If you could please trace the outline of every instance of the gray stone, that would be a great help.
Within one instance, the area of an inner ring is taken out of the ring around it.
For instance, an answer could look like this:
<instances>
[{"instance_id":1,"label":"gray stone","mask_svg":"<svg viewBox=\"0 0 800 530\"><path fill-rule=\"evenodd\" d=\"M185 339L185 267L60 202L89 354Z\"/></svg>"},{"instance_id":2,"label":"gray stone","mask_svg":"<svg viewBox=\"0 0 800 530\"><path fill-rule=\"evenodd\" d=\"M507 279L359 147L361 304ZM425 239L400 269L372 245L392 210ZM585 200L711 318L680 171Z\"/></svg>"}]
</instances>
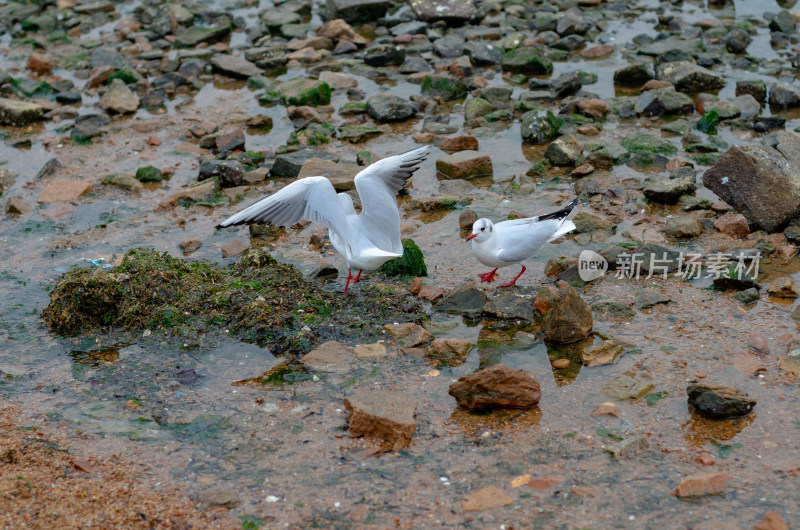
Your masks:
<instances>
[{"instance_id":1,"label":"gray stone","mask_svg":"<svg viewBox=\"0 0 800 530\"><path fill-rule=\"evenodd\" d=\"M264 73L262 69L257 66L243 57L226 54L216 54L210 60L211 64L216 71L232 77L241 78L246 78Z\"/></svg>"},{"instance_id":2,"label":"gray stone","mask_svg":"<svg viewBox=\"0 0 800 530\"><path fill-rule=\"evenodd\" d=\"M796 28L796 21L790 12L783 8L769 23L769 29L774 32L780 32L786 34L790 34L794 32Z\"/></svg>"},{"instance_id":3,"label":"gray stone","mask_svg":"<svg viewBox=\"0 0 800 530\"><path fill-rule=\"evenodd\" d=\"M776 82L771 85L769 92L769 105L782 109L798 107L800 106L800 88L783 82Z\"/></svg>"},{"instance_id":4,"label":"gray stone","mask_svg":"<svg viewBox=\"0 0 800 530\"><path fill-rule=\"evenodd\" d=\"M644 182L643 193L648 199L658 203L669 204L675 204L682 195L693 193L696 188L695 179L692 175L676 178L656 178L648 179Z\"/></svg>"},{"instance_id":5,"label":"gray stone","mask_svg":"<svg viewBox=\"0 0 800 530\"><path fill-rule=\"evenodd\" d=\"M759 291L755 288L752 287L747 289L740 291L734 294L733 297L734 298L743 304L748 305L757 302L759 299Z\"/></svg>"},{"instance_id":6,"label":"gray stone","mask_svg":"<svg viewBox=\"0 0 800 530\"><path fill-rule=\"evenodd\" d=\"M704 383L698 383L687 386L688 404L705 416L715 419L725 419L744 416L750 413L756 404L756 400L750 398L746 392L733 387L715 385Z\"/></svg>"},{"instance_id":7,"label":"gray stone","mask_svg":"<svg viewBox=\"0 0 800 530\"><path fill-rule=\"evenodd\" d=\"M378 44L367 49L364 56L364 61L367 65L375 67L394 66L398 66L404 63L406 55L403 49L391 44Z\"/></svg>"},{"instance_id":8,"label":"gray stone","mask_svg":"<svg viewBox=\"0 0 800 530\"><path fill-rule=\"evenodd\" d=\"M513 73L520 73L526 75L546 75L551 74L553 70L552 61L548 58L544 48L540 46L533 46L529 47L520 47L506 52L503 57L501 63L503 70Z\"/></svg>"},{"instance_id":9,"label":"gray stone","mask_svg":"<svg viewBox=\"0 0 800 530\"><path fill-rule=\"evenodd\" d=\"M301 149L297 151L277 155L270 171L270 177L275 178L280 178L293 179L297 177L306 161L316 158L331 160L337 162L339 161L339 157L323 150L311 149Z\"/></svg>"},{"instance_id":10,"label":"gray stone","mask_svg":"<svg viewBox=\"0 0 800 530\"><path fill-rule=\"evenodd\" d=\"M660 290L653 288L645 288L637 291L634 301L634 306L640 309L647 309L659 304L665 304L671 301L670 297L660 292Z\"/></svg>"},{"instance_id":11,"label":"gray stone","mask_svg":"<svg viewBox=\"0 0 800 530\"><path fill-rule=\"evenodd\" d=\"M43 107L39 104L20 101L0 97L0 124L5 125L19 127L24 126L43 119Z\"/></svg>"},{"instance_id":12,"label":"gray stone","mask_svg":"<svg viewBox=\"0 0 800 530\"><path fill-rule=\"evenodd\" d=\"M90 56L90 64L93 69L100 66L110 66L117 70L126 69L132 69L131 64L125 56L113 49L105 47L97 47L92 52Z\"/></svg>"},{"instance_id":13,"label":"gray stone","mask_svg":"<svg viewBox=\"0 0 800 530\"><path fill-rule=\"evenodd\" d=\"M559 123L559 119L548 110L542 109L525 112L520 118L520 129L523 142L530 144L538 145L546 143L553 139L558 135Z\"/></svg>"},{"instance_id":14,"label":"gray stone","mask_svg":"<svg viewBox=\"0 0 800 530\"><path fill-rule=\"evenodd\" d=\"M445 21L456 25L468 22L475 14L475 8L473 0L410 0L409 3L417 19L427 22Z\"/></svg>"},{"instance_id":15,"label":"gray stone","mask_svg":"<svg viewBox=\"0 0 800 530\"><path fill-rule=\"evenodd\" d=\"M464 282L448 293L434 306L434 310L449 313L460 314L472 318L478 317L482 312L487 299L485 292L478 287L474 282Z\"/></svg>"},{"instance_id":16,"label":"gray stone","mask_svg":"<svg viewBox=\"0 0 800 530\"><path fill-rule=\"evenodd\" d=\"M539 289L534 287L522 286L515 285L510 287L496 290L488 300L483 308L484 313L490 317L508 320L519 320L529 322L534 320L535 315L533 302Z\"/></svg>"},{"instance_id":17,"label":"gray stone","mask_svg":"<svg viewBox=\"0 0 800 530\"><path fill-rule=\"evenodd\" d=\"M418 109L416 104L404 98L390 94L381 93L371 96L367 101L367 113L374 119L380 122L400 121L405 120L414 116Z\"/></svg>"},{"instance_id":18,"label":"gray stone","mask_svg":"<svg viewBox=\"0 0 800 530\"><path fill-rule=\"evenodd\" d=\"M684 93L676 91L672 86L665 88L652 90L644 92L638 97L636 107L636 112L641 115L646 116L653 116L676 115L691 113L694 111L694 105L692 99Z\"/></svg>"},{"instance_id":19,"label":"gray stone","mask_svg":"<svg viewBox=\"0 0 800 530\"><path fill-rule=\"evenodd\" d=\"M481 98L468 98L464 104L465 114L465 120L469 121L476 118L481 117L493 111L494 109L491 103Z\"/></svg>"},{"instance_id":20,"label":"gray stone","mask_svg":"<svg viewBox=\"0 0 800 530\"><path fill-rule=\"evenodd\" d=\"M684 92L698 92L715 90L724 87L725 81L722 77L702 67L687 61L679 61L660 64L657 68L657 79L674 84L676 90Z\"/></svg>"},{"instance_id":21,"label":"gray stone","mask_svg":"<svg viewBox=\"0 0 800 530\"><path fill-rule=\"evenodd\" d=\"M201 43L215 43L227 37L231 31L230 24L226 23L211 27L193 27L189 28L178 35L175 40L176 47L193 47Z\"/></svg>"},{"instance_id":22,"label":"gray stone","mask_svg":"<svg viewBox=\"0 0 800 530\"><path fill-rule=\"evenodd\" d=\"M135 112L139 106L139 100L137 95L120 79L116 77L111 83L108 89L99 102L100 107L108 112L122 114Z\"/></svg>"},{"instance_id":23,"label":"gray stone","mask_svg":"<svg viewBox=\"0 0 800 530\"><path fill-rule=\"evenodd\" d=\"M326 13L328 20L340 18L351 24L373 23L378 19L385 15L391 4L388 0L327 0L327 11Z\"/></svg>"},{"instance_id":24,"label":"gray stone","mask_svg":"<svg viewBox=\"0 0 800 530\"><path fill-rule=\"evenodd\" d=\"M759 102L763 102L766 100L767 90L766 83L762 80L745 80L737 81L735 92L736 96L747 94L749 94Z\"/></svg>"},{"instance_id":25,"label":"gray stone","mask_svg":"<svg viewBox=\"0 0 800 530\"><path fill-rule=\"evenodd\" d=\"M558 138L549 145L544 155L554 166L574 166L581 157L582 151L579 145L566 141L562 138Z\"/></svg>"},{"instance_id":26,"label":"gray stone","mask_svg":"<svg viewBox=\"0 0 800 530\"><path fill-rule=\"evenodd\" d=\"M502 61L503 51L500 47L490 42L482 41L467 41L464 46L464 52L470 59L471 63L475 66L480 67L493 66L498 64Z\"/></svg>"},{"instance_id":27,"label":"gray stone","mask_svg":"<svg viewBox=\"0 0 800 530\"><path fill-rule=\"evenodd\" d=\"M740 54L745 52L751 41L751 36L746 30L739 28L733 28L728 35L725 41L726 48L730 53Z\"/></svg>"},{"instance_id":28,"label":"gray stone","mask_svg":"<svg viewBox=\"0 0 800 530\"><path fill-rule=\"evenodd\" d=\"M642 397L651 391L655 386L651 383L646 383L638 381L631 377L626 375L621 375L603 384L601 388L604 394L616 400L637 399Z\"/></svg>"},{"instance_id":29,"label":"gray stone","mask_svg":"<svg viewBox=\"0 0 800 530\"><path fill-rule=\"evenodd\" d=\"M646 63L634 63L618 69L614 73L614 83L627 86L639 86L654 78L653 67Z\"/></svg>"},{"instance_id":30,"label":"gray stone","mask_svg":"<svg viewBox=\"0 0 800 530\"><path fill-rule=\"evenodd\" d=\"M198 176L198 181L202 181L217 177L222 188L234 187L242 185L244 172L244 167L240 162L233 160L218 160L214 159L201 163Z\"/></svg>"}]
</instances>

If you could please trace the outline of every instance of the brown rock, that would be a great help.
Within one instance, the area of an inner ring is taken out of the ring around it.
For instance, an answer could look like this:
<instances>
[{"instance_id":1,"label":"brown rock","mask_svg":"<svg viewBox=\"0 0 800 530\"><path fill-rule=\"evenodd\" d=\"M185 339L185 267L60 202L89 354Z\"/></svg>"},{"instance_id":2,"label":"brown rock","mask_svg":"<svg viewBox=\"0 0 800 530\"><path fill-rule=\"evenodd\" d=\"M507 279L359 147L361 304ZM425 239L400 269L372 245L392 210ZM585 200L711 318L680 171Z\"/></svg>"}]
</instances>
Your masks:
<instances>
[{"instance_id":1,"label":"brown rock","mask_svg":"<svg viewBox=\"0 0 800 530\"><path fill-rule=\"evenodd\" d=\"M623 347L611 340L606 340L601 343L590 347L582 351L581 354L583 363L589 367L605 365L613 363L617 356L622 353Z\"/></svg>"},{"instance_id":2,"label":"brown rock","mask_svg":"<svg viewBox=\"0 0 800 530\"><path fill-rule=\"evenodd\" d=\"M600 134L600 129L593 125L583 125L577 128L577 132L583 135L588 136L595 136Z\"/></svg>"},{"instance_id":3,"label":"brown rock","mask_svg":"<svg viewBox=\"0 0 800 530\"><path fill-rule=\"evenodd\" d=\"M775 297L793 299L800 296L800 290L795 282L789 276L781 276L772 281L768 288L768 293Z\"/></svg>"},{"instance_id":4,"label":"brown rock","mask_svg":"<svg viewBox=\"0 0 800 530\"><path fill-rule=\"evenodd\" d=\"M255 184L259 182L263 182L266 178L269 172L269 168L264 167L260 167L250 171L248 171L244 174L242 179L243 183L250 184Z\"/></svg>"},{"instance_id":5,"label":"brown rock","mask_svg":"<svg viewBox=\"0 0 800 530\"><path fill-rule=\"evenodd\" d=\"M548 490L564 482L566 478L560 475L546 475L542 477L535 477L525 484L527 488L535 490Z\"/></svg>"},{"instance_id":6,"label":"brown rock","mask_svg":"<svg viewBox=\"0 0 800 530\"><path fill-rule=\"evenodd\" d=\"M443 364L454 366L462 364L466 358L473 345L470 341L451 338L435 339L427 346L427 356L436 360Z\"/></svg>"},{"instance_id":7,"label":"brown rock","mask_svg":"<svg viewBox=\"0 0 800 530\"><path fill-rule=\"evenodd\" d=\"M753 530L789 530L788 526L780 515L774 511L769 511L764 516L753 528Z\"/></svg>"},{"instance_id":8,"label":"brown rock","mask_svg":"<svg viewBox=\"0 0 800 530\"><path fill-rule=\"evenodd\" d=\"M695 462L701 465L707 466L714 465L715 461L713 455L706 451L704 451L695 458Z\"/></svg>"},{"instance_id":9,"label":"brown rock","mask_svg":"<svg viewBox=\"0 0 800 530\"><path fill-rule=\"evenodd\" d=\"M749 225L746 218L741 214L728 213L720 217L714 222L714 226L721 232L729 235L733 237L746 237L750 232Z\"/></svg>"},{"instance_id":10,"label":"brown rock","mask_svg":"<svg viewBox=\"0 0 800 530\"><path fill-rule=\"evenodd\" d=\"M530 371L509 368L501 363L460 378L449 386L449 394L455 398L458 405L473 410L477 410L489 408L519 407L526 408L538 404L541 396L539 383Z\"/></svg>"},{"instance_id":11,"label":"brown rock","mask_svg":"<svg viewBox=\"0 0 800 530\"><path fill-rule=\"evenodd\" d=\"M207 200L212 200L215 196L219 188L218 179L208 179L194 186L181 189L169 195L159 203L159 208L165 208L177 205L182 202L193 202Z\"/></svg>"},{"instance_id":12,"label":"brown rock","mask_svg":"<svg viewBox=\"0 0 800 530\"><path fill-rule=\"evenodd\" d=\"M360 359L370 360L385 357L387 353L387 347L381 342L361 345L356 346L353 350L355 356Z\"/></svg>"},{"instance_id":13,"label":"brown rock","mask_svg":"<svg viewBox=\"0 0 800 530\"><path fill-rule=\"evenodd\" d=\"M552 362L552 364L553 368L560 369L564 369L568 368L571 364L571 363L570 359L563 358L561 359L557 359Z\"/></svg>"},{"instance_id":14,"label":"brown rock","mask_svg":"<svg viewBox=\"0 0 800 530\"><path fill-rule=\"evenodd\" d=\"M326 37L335 42L343 40L352 43L362 45L369 41L354 31L350 25L342 19L334 19L315 29L315 33L320 36Z\"/></svg>"},{"instance_id":15,"label":"brown rock","mask_svg":"<svg viewBox=\"0 0 800 530\"><path fill-rule=\"evenodd\" d=\"M735 368L746 375L753 375L759 372L766 371L766 367L760 359L748 353L739 353L735 355L733 360Z\"/></svg>"},{"instance_id":16,"label":"brown rock","mask_svg":"<svg viewBox=\"0 0 800 530\"><path fill-rule=\"evenodd\" d=\"M444 139L438 147L443 151L452 152L470 150L477 151L479 146L478 139L472 136L466 135L462 135L456 137Z\"/></svg>"},{"instance_id":17,"label":"brown rock","mask_svg":"<svg viewBox=\"0 0 800 530\"><path fill-rule=\"evenodd\" d=\"M92 89L100 86L107 81L110 76L116 69L112 66L107 65L105 66L100 66L93 68L90 72L86 87L88 89Z\"/></svg>"},{"instance_id":18,"label":"brown rock","mask_svg":"<svg viewBox=\"0 0 800 530\"><path fill-rule=\"evenodd\" d=\"M418 294L419 297L427 301L434 302L442 298L445 292L444 289L438 286L428 285L423 285Z\"/></svg>"},{"instance_id":19,"label":"brown rock","mask_svg":"<svg viewBox=\"0 0 800 530\"><path fill-rule=\"evenodd\" d=\"M473 210L469 209L464 209L459 216L459 227L464 230L472 228L474 222L478 220L478 216Z\"/></svg>"},{"instance_id":20,"label":"brown rock","mask_svg":"<svg viewBox=\"0 0 800 530\"><path fill-rule=\"evenodd\" d=\"M429 342L433 339L433 335L417 324L411 323L402 323L398 324L387 324L382 327L402 347L415 347Z\"/></svg>"},{"instance_id":21,"label":"brown rock","mask_svg":"<svg viewBox=\"0 0 800 530\"><path fill-rule=\"evenodd\" d=\"M605 56L610 54L614 52L615 48L613 45L605 44L600 45L584 49L579 53L581 57L588 58L597 58Z\"/></svg>"},{"instance_id":22,"label":"brown rock","mask_svg":"<svg viewBox=\"0 0 800 530\"><path fill-rule=\"evenodd\" d=\"M390 444L393 449L402 449L410 443L412 436L416 429L416 423L414 419L417 403L413 398L401 392L380 390L368 390L358 392L344 400L344 405L350 413L349 424L349 431L352 436L360 437L362 436L381 440Z\"/></svg>"},{"instance_id":23,"label":"brown rock","mask_svg":"<svg viewBox=\"0 0 800 530\"><path fill-rule=\"evenodd\" d=\"M423 278L413 278L410 282L408 289L411 293L415 295L419 293L422 287Z\"/></svg>"},{"instance_id":24,"label":"brown rock","mask_svg":"<svg viewBox=\"0 0 800 530\"><path fill-rule=\"evenodd\" d=\"M88 182L76 179L54 179L47 184L40 194L37 200L38 203L45 203L68 202L75 201L82 195L92 190L93 188L92 184Z\"/></svg>"},{"instance_id":25,"label":"brown rock","mask_svg":"<svg viewBox=\"0 0 800 530\"><path fill-rule=\"evenodd\" d=\"M647 91L674 86L670 83L665 81L657 80L653 79L645 83L642 88L643 91Z\"/></svg>"},{"instance_id":26,"label":"brown rock","mask_svg":"<svg viewBox=\"0 0 800 530\"><path fill-rule=\"evenodd\" d=\"M27 62L27 67L32 71L38 74L43 75L49 74L53 69L53 57L48 54L41 54L37 52L32 52Z\"/></svg>"},{"instance_id":27,"label":"brown rock","mask_svg":"<svg viewBox=\"0 0 800 530\"><path fill-rule=\"evenodd\" d=\"M608 450L614 458L624 459L629 458L648 450L650 447L649 441L646 435L636 435L638 436L628 437Z\"/></svg>"},{"instance_id":28,"label":"brown rock","mask_svg":"<svg viewBox=\"0 0 800 530\"><path fill-rule=\"evenodd\" d=\"M190 254L202 247L202 241L198 239L189 239L181 242L179 245L185 256L186 255Z\"/></svg>"},{"instance_id":29,"label":"brown rock","mask_svg":"<svg viewBox=\"0 0 800 530\"><path fill-rule=\"evenodd\" d=\"M767 340L763 335L759 334L749 334L747 338L747 342L749 346L760 352L765 354L770 352L769 344Z\"/></svg>"},{"instance_id":30,"label":"brown rock","mask_svg":"<svg viewBox=\"0 0 800 530\"><path fill-rule=\"evenodd\" d=\"M221 248L222 255L226 258L231 257L237 256L245 252L250 248L249 244L237 239L230 242Z\"/></svg>"},{"instance_id":31,"label":"brown rock","mask_svg":"<svg viewBox=\"0 0 800 530\"><path fill-rule=\"evenodd\" d=\"M301 363L309 369L317 372L340 373L346 373L352 368L355 356L351 347L337 341L327 341L305 355L299 359Z\"/></svg>"},{"instance_id":32,"label":"brown rock","mask_svg":"<svg viewBox=\"0 0 800 530\"><path fill-rule=\"evenodd\" d=\"M604 402L594 409L592 413L593 416L608 416L619 417L619 413L614 402Z\"/></svg>"},{"instance_id":33,"label":"brown rock","mask_svg":"<svg viewBox=\"0 0 800 530\"><path fill-rule=\"evenodd\" d=\"M211 487L203 490L198 494L198 500L204 504L211 506L218 506L228 508L233 508L239 504L240 500L237 493L229 488L217 487Z\"/></svg>"},{"instance_id":34,"label":"brown rock","mask_svg":"<svg viewBox=\"0 0 800 530\"><path fill-rule=\"evenodd\" d=\"M466 496L462 502L462 510L466 512L476 512L504 506L513 503L512 499L500 489L494 486L490 486L473 492Z\"/></svg>"},{"instance_id":35,"label":"brown rock","mask_svg":"<svg viewBox=\"0 0 800 530\"><path fill-rule=\"evenodd\" d=\"M336 191L341 192L351 190L355 188L354 181L355 176L364 168L355 164L340 162L335 162L330 160L314 158L305 161L297 177L298 180L306 177L315 176L323 176L329 179L333 184Z\"/></svg>"},{"instance_id":36,"label":"brown rock","mask_svg":"<svg viewBox=\"0 0 800 530\"><path fill-rule=\"evenodd\" d=\"M489 156L473 150L465 150L444 157L436 161L436 167L437 171L446 177L452 179L469 179L477 177L490 176L493 174L492 162Z\"/></svg>"},{"instance_id":37,"label":"brown rock","mask_svg":"<svg viewBox=\"0 0 800 530\"><path fill-rule=\"evenodd\" d=\"M99 107L111 113L116 113L123 114L135 112L139 105L139 100L137 95L122 80L117 78L112 81L108 89L102 97L99 103Z\"/></svg>"},{"instance_id":38,"label":"brown rock","mask_svg":"<svg viewBox=\"0 0 800 530\"><path fill-rule=\"evenodd\" d=\"M709 473L692 475L682 480L675 491L675 494L679 497L694 497L724 493L728 481L730 476L723 472L718 473Z\"/></svg>"},{"instance_id":39,"label":"brown rock","mask_svg":"<svg viewBox=\"0 0 800 530\"><path fill-rule=\"evenodd\" d=\"M32 211L32 207L20 198L18 197L10 197L6 203L5 212L10 215L26 215Z\"/></svg>"},{"instance_id":40,"label":"brown rock","mask_svg":"<svg viewBox=\"0 0 800 530\"><path fill-rule=\"evenodd\" d=\"M587 176L595 171L596 168L590 163L585 163L572 170L571 176L577 178L581 178Z\"/></svg>"},{"instance_id":41,"label":"brown rock","mask_svg":"<svg viewBox=\"0 0 800 530\"><path fill-rule=\"evenodd\" d=\"M792 356L786 356L781 358L779 362L779 368L784 371L794 375L796 377L800 378L800 357Z\"/></svg>"},{"instance_id":42,"label":"brown rock","mask_svg":"<svg viewBox=\"0 0 800 530\"><path fill-rule=\"evenodd\" d=\"M608 111L608 104L602 100L594 98L590 98L582 100L577 103L577 107L581 113L587 116L598 119L603 117Z\"/></svg>"},{"instance_id":43,"label":"brown rock","mask_svg":"<svg viewBox=\"0 0 800 530\"><path fill-rule=\"evenodd\" d=\"M561 288L542 289L537 297L538 302L534 301L535 308L545 308L549 302L550 308L545 312L543 329L547 341L565 343L578 340L586 336L593 328L593 319L591 309L574 288L565 283Z\"/></svg>"}]
</instances>

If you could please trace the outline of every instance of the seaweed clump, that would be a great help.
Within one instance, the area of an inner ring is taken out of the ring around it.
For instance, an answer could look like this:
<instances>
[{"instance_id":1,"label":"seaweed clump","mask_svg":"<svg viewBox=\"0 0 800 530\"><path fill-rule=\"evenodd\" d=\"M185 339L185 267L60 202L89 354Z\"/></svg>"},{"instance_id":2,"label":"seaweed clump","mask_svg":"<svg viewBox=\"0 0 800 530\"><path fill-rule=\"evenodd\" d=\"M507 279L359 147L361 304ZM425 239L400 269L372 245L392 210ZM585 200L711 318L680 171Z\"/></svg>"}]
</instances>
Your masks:
<instances>
[{"instance_id":1,"label":"seaweed clump","mask_svg":"<svg viewBox=\"0 0 800 530\"><path fill-rule=\"evenodd\" d=\"M412 239L402 239L403 251L403 256L388 261L379 268L378 272L386 276L397 277L416 277L427 276L427 269L422 252Z\"/></svg>"},{"instance_id":2,"label":"seaweed clump","mask_svg":"<svg viewBox=\"0 0 800 530\"><path fill-rule=\"evenodd\" d=\"M67 335L104 331L148 330L185 339L203 334L229 332L246 340L273 347L276 354L288 352L303 353L321 341L346 337L352 339L379 334L381 324L420 310L415 304L408 304L402 291L383 285L363 286L357 295L345 297L325 291L316 283L306 280L296 267L278 262L262 249L253 250L238 263L225 266L206 261L188 261L149 249L133 249L127 253L119 266L109 270L76 268L66 273L51 292L51 301L42 314L43 321L56 332Z\"/></svg>"}]
</instances>

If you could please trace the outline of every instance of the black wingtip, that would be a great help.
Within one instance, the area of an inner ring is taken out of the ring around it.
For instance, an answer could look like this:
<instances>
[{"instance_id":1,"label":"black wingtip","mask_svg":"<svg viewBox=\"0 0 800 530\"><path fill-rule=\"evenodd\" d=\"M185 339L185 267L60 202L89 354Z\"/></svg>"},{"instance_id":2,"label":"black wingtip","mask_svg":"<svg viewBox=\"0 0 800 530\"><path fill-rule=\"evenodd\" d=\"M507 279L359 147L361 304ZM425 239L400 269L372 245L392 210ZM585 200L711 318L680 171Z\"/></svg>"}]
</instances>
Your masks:
<instances>
[{"instance_id":1,"label":"black wingtip","mask_svg":"<svg viewBox=\"0 0 800 530\"><path fill-rule=\"evenodd\" d=\"M538 220L540 221L552 219L563 219L569 216L573 209L577 206L578 202L577 197L568 203L565 207L558 210L544 215L538 216Z\"/></svg>"}]
</instances>

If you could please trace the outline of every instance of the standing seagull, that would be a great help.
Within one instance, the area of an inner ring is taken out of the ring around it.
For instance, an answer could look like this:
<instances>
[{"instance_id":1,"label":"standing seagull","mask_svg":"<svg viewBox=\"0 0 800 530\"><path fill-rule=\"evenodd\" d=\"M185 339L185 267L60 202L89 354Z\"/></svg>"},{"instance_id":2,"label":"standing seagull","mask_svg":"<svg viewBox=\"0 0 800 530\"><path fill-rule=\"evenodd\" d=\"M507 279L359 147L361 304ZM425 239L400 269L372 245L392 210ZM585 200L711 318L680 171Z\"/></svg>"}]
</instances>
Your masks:
<instances>
[{"instance_id":1,"label":"standing seagull","mask_svg":"<svg viewBox=\"0 0 800 530\"><path fill-rule=\"evenodd\" d=\"M576 228L575 224L567 219L579 201L575 199L565 207L555 212L536 217L504 221L496 224L485 218L478 219L473 225L472 232L465 241L472 241L472 253L481 263L495 269L479 275L482 282L492 282L498 268L504 267L521 262L535 254L544 244L570 232ZM514 285L518 278L527 270L523 264L521 271L511 282L500 286L505 287Z\"/></svg>"},{"instance_id":2,"label":"standing seagull","mask_svg":"<svg viewBox=\"0 0 800 530\"><path fill-rule=\"evenodd\" d=\"M369 166L357 174L354 180L362 205L362 213L356 214L351 197L345 193L336 193L332 184L327 178L321 176L309 177L295 181L269 196L253 204L219 224L217 228L247 224L262 224L276 226L290 226L304 219L322 224L329 228L329 237L333 246L346 259L348 266L348 277L344 292L346 293L350 283L359 281L363 269L374 270L390 259L402 256L403 250L400 234L400 217L395 196L431 151L428 145L404 153L383 159ZM360 269L358 275L353 279L350 268Z\"/></svg>"}]
</instances>

